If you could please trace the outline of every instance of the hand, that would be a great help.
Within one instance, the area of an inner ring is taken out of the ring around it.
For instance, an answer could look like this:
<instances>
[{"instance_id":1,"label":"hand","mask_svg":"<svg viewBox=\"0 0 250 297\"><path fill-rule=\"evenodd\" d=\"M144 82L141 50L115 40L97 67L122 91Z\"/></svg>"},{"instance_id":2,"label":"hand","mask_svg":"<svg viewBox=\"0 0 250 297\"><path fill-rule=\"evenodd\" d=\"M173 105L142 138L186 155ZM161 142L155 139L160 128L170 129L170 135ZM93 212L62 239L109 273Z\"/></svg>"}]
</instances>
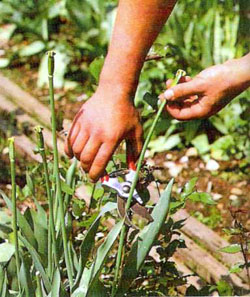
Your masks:
<instances>
[{"instance_id":1,"label":"hand","mask_svg":"<svg viewBox=\"0 0 250 297\"><path fill-rule=\"evenodd\" d=\"M166 83L168 89L162 97L168 100L167 102L166 109L169 113L172 116L178 120L189 120L209 117L218 112L236 96L247 88L249 83L245 82L246 70L239 59L237 60L231 60L223 64L210 67L202 71L193 80L189 76L182 78L179 85L171 87L172 80L168 80Z\"/></svg>"},{"instance_id":2,"label":"hand","mask_svg":"<svg viewBox=\"0 0 250 297\"><path fill-rule=\"evenodd\" d=\"M70 157L74 156L79 160L84 171L89 173L89 176L92 181L96 181L104 172L107 164L118 145L124 139L126 139L127 147L127 155L128 159L135 161L139 155L142 147L142 128L139 121L139 115L128 95L123 93L114 86L108 87L99 87L97 91L82 107L75 117L67 139L65 145L65 152Z\"/></svg>"}]
</instances>

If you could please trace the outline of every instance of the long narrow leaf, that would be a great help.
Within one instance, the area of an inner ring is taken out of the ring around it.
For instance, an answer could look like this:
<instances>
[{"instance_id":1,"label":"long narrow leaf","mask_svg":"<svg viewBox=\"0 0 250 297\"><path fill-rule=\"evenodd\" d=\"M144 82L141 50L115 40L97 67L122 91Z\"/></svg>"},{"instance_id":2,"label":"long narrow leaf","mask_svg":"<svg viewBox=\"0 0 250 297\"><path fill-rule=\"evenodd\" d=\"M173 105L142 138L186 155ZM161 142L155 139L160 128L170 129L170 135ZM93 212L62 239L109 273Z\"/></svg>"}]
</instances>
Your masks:
<instances>
[{"instance_id":1,"label":"long narrow leaf","mask_svg":"<svg viewBox=\"0 0 250 297\"><path fill-rule=\"evenodd\" d=\"M145 259L153 245L158 236L160 232L161 228L165 221L169 210L170 198L172 187L174 180L172 179L165 190L162 194L159 200L152 213L152 216L154 220L151 224L142 230L132 247L129 255L126 261L122 274L116 295L114 296L118 297L123 296L128 290L131 284L136 277L140 269L143 264Z\"/></svg>"},{"instance_id":2,"label":"long narrow leaf","mask_svg":"<svg viewBox=\"0 0 250 297\"><path fill-rule=\"evenodd\" d=\"M23 217L19 210L17 210L17 215L18 225L20 228L22 232L25 237L34 248L38 247L37 246L37 244L33 231L24 216ZM12 203L11 201L1 189L0 192L0 193L9 209L12 210Z\"/></svg>"},{"instance_id":3,"label":"long narrow leaf","mask_svg":"<svg viewBox=\"0 0 250 297\"><path fill-rule=\"evenodd\" d=\"M77 285L81 277L88 258L93 246L95 242L94 239L99 225L100 219L106 212L109 212L117 208L117 204L112 202L108 202L103 208L89 229L80 247L80 253L79 268L74 287Z\"/></svg>"},{"instance_id":4,"label":"long narrow leaf","mask_svg":"<svg viewBox=\"0 0 250 297\"><path fill-rule=\"evenodd\" d=\"M24 258L23 257L20 271L20 278L21 286L24 288L25 292L25 296L34 296L34 287L32 283L30 269L29 265L26 259Z\"/></svg>"},{"instance_id":5,"label":"long narrow leaf","mask_svg":"<svg viewBox=\"0 0 250 297\"><path fill-rule=\"evenodd\" d=\"M51 285L48 277L42 264L42 262L39 255L35 249L23 236L19 235L19 237L22 242L28 250L33 260L36 270L39 271L43 280L43 282L48 293L51 289Z\"/></svg>"},{"instance_id":6,"label":"long narrow leaf","mask_svg":"<svg viewBox=\"0 0 250 297\"><path fill-rule=\"evenodd\" d=\"M115 225L109 233L104 243L99 247L97 251L97 255L95 261L92 265L91 270L91 278L89 287L86 296L90 297L94 296L95 287L98 281L98 278L105 261L105 260L113 245L120 232L123 225L123 221L120 221Z\"/></svg>"}]
</instances>

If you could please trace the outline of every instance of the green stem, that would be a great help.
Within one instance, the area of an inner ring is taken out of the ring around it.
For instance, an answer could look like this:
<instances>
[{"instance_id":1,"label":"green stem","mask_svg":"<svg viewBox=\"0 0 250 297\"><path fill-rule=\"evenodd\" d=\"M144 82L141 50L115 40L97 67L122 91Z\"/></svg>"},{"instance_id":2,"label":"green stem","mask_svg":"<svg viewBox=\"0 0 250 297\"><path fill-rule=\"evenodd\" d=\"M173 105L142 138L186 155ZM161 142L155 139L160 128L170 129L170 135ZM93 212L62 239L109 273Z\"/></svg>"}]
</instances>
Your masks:
<instances>
[{"instance_id":1,"label":"green stem","mask_svg":"<svg viewBox=\"0 0 250 297\"><path fill-rule=\"evenodd\" d=\"M39 272L36 272L36 280L37 286L36 293L36 297L43 297L42 289L41 285L41 281Z\"/></svg>"},{"instance_id":2,"label":"green stem","mask_svg":"<svg viewBox=\"0 0 250 297\"><path fill-rule=\"evenodd\" d=\"M45 177L46 189L49 205L49 226L48 231L49 229L48 240L48 252L49 256L52 254L52 248L53 250L54 257L55 259L55 263L56 267L59 267L59 260L56 243L56 238L55 227L53 211L53 202L50 185L49 174L46 156L44 141L43 133L42 132L43 128L40 126L35 127L35 129L37 136L37 143L39 152L42 158L43 164L44 173ZM50 276L52 279L53 275L53 265L51 257L49 257L49 262L48 264L49 268Z\"/></svg>"},{"instance_id":3,"label":"green stem","mask_svg":"<svg viewBox=\"0 0 250 297\"><path fill-rule=\"evenodd\" d=\"M166 101L162 101L160 105L155 118L150 129L143 146L137 165L136 172L134 179L131 186L125 209L127 213L128 209L129 210L132 200L133 194L137 184L139 176L139 174L144 158L147 148L152 136L158 121L165 106L167 102ZM123 226L120 237L118 251L116 262L119 264L119 267L117 264L115 270L115 275L112 290L112 295L110 296L114 297L116 292L116 288L118 281L119 273L120 264L121 266L122 253L118 253L121 249L121 252L124 245L124 241L125 237L123 234L125 228ZM172 83L172 86L175 86L179 81L182 76L186 75L185 71L181 70L177 70L176 76Z\"/></svg>"},{"instance_id":4,"label":"green stem","mask_svg":"<svg viewBox=\"0 0 250 297\"><path fill-rule=\"evenodd\" d=\"M117 255L116 265L115 270L114 282L113 283L111 295L112 297L115 296L116 290L117 285L119 276L119 269L121 264L123 248L124 248L123 245L119 244ZM120 242L124 242L125 238L127 233L128 227L124 224L121 231L120 238Z\"/></svg>"},{"instance_id":5,"label":"green stem","mask_svg":"<svg viewBox=\"0 0 250 297\"><path fill-rule=\"evenodd\" d=\"M77 164L77 160L78 159L74 158L73 162L69 168L66 175L66 184L70 186L70 187L74 189L75 181L75 175ZM65 206L65 210L67 209L71 199L72 195L66 193L64 201Z\"/></svg>"},{"instance_id":6,"label":"green stem","mask_svg":"<svg viewBox=\"0 0 250 297\"><path fill-rule=\"evenodd\" d=\"M49 93L50 97L51 115L53 142L54 163L55 165L54 167L55 171L56 183L58 195L59 209L60 223L62 234L63 245L65 257L66 268L70 286L70 290L73 286L73 274L70 263L70 256L68 248L67 240L67 235L65 223L64 208L62 193L60 176L59 171L59 157L57 144L56 127L55 105L54 98L53 76L54 72L54 51L50 51L48 54L48 61Z\"/></svg>"},{"instance_id":7,"label":"green stem","mask_svg":"<svg viewBox=\"0 0 250 297\"><path fill-rule=\"evenodd\" d=\"M15 250L16 265L17 275L18 284L20 292L21 292L20 276L20 263L19 248L18 235L17 216L16 195L16 183L15 176L16 178L15 159L15 155L14 138L12 137L10 138L9 139L9 157L10 161L11 177L11 181L12 189L11 187L12 203L12 225L14 238Z\"/></svg>"}]
</instances>

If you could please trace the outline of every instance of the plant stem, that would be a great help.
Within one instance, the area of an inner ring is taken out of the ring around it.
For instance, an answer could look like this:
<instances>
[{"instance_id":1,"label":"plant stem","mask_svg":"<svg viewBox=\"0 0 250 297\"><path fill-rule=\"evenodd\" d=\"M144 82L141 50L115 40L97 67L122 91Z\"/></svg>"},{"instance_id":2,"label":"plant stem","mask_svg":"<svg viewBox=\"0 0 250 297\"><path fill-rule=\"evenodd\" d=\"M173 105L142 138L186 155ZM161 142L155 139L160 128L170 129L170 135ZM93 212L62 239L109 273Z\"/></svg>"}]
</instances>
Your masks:
<instances>
[{"instance_id":1,"label":"plant stem","mask_svg":"<svg viewBox=\"0 0 250 297\"><path fill-rule=\"evenodd\" d=\"M39 272L36 272L36 280L37 286L36 293L36 297L43 297L43 295L41 285L41 281Z\"/></svg>"},{"instance_id":2,"label":"plant stem","mask_svg":"<svg viewBox=\"0 0 250 297\"><path fill-rule=\"evenodd\" d=\"M37 136L37 143L39 152L42 158L43 164L44 173L45 177L46 189L49 205L49 226L48 231L49 229L48 240L48 254L51 255L53 250L55 260L55 264L59 269L59 260L56 243L56 238L55 227L53 211L53 202L50 185L48 168L47 163L43 134L42 132L43 128L40 126L35 127L35 129ZM52 260L51 258L48 264L49 268L50 276L53 277L53 265ZM51 238L52 240L52 246L51 243Z\"/></svg>"},{"instance_id":3,"label":"plant stem","mask_svg":"<svg viewBox=\"0 0 250 297\"><path fill-rule=\"evenodd\" d=\"M68 248L67 238L67 234L65 225L64 206L62 194L61 183L59 171L59 157L57 145L56 126L55 106L54 97L53 77L54 71L54 57L55 53L52 51L48 51L48 62L49 92L50 98L51 114L52 130L53 140L54 166L57 190L59 206L60 225L61 227L63 244L65 257L66 268L70 286L71 290L73 286L73 274L70 263L70 256Z\"/></svg>"},{"instance_id":4,"label":"plant stem","mask_svg":"<svg viewBox=\"0 0 250 297\"><path fill-rule=\"evenodd\" d=\"M119 274L119 270L121 263L123 247L123 245L119 244L117 255L115 271L114 281L113 283L111 295L112 297L115 296L116 290ZM120 241L124 242L128 228L125 224L124 224L121 231L120 237Z\"/></svg>"},{"instance_id":5,"label":"plant stem","mask_svg":"<svg viewBox=\"0 0 250 297\"><path fill-rule=\"evenodd\" d=\"M8 139L9 141L9 157L10 161L11 177L11 181L12 189L11 187L12 203L12 225L14 238L15 250L16 265L17 275L19 290L21 293L20 274L20 263L19 248L18 235L17 216L16 195L16 183L15 176L16 178L15 159L15 155L14 138L12 137Z\"/></svg>"},{"instance_id":6,"label":"plant stem","mask_svg":"<svg viewBox=\"0 0 250 297\"><path fill-rule=\"evenodd\" d=\"M73 162L69 168L66 175L66 184L70 186L70 187L74 189L75 181L75 175L77 164L77 160L78 159L74 158ZM64 201L65 206L65 210L67 209L71 198L73 196L67 193L66 193Z\"/></svg>"},{"instance_id":7,"label":"plant stem","mask_svg":"<svg viewBox=\"0 0 250 297\"><path fill-rule=\"evenodd\" d=\"M131 186L125 209L126 213L129 209L132 201L133 194L137 184L139 176L139 174L144 158L147 148L153 134L155 128L163 110L167 102L164 99L160 105L155 118L150 129L143 146L137 165L136 172L134 179ZM119 269L121 264L122 252L120 253L118 252L123 250L122 249L124 244L125 234L125 226L123 226L120 237L118 251L117 258L116 260L117 264L115 270L115 275L113 284L112 288L112 292L111 296L114 297L116 292L116 288L118 281L119 273ZM175 78L173 81L172 86L175 86L179 81L182 76L186 75L185 71L181 70L178 70ZM123 223L125 222L124 220Z\"/></svg>"}]
</instances>

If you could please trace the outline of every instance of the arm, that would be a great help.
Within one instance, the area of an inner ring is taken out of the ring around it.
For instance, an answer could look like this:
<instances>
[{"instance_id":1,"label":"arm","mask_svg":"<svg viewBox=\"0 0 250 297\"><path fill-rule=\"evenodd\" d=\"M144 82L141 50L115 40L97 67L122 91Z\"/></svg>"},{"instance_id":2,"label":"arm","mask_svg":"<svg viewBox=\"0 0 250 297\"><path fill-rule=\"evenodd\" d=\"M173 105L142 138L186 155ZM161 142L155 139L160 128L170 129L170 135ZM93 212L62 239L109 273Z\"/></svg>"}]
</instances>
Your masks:
<instances>
[{"instance_id":1,"label":"arm","mask_svg":"<svg viewBox=\"0 0 250 297\"><path fill-rule=\"evenodd\" d=\"M170 88L164 93L164 97L168 100L166 110L175 118L179 120L189 120L201 118L205 118L211 116L219 111L234 98L249 87L250 87L250 53L241 58L230 60L222 64L210 67L204 70L193 79L186 77L182 83L172 88ZM167 88L171 83L170 79L167 83Z\"/></svg>"},{"instance_id":2,"label":"arm","mask_svg":"<svg viewBox=\"0 0 250 297\"><path fill-rule=\"evenodd\" d=\"M138 113L135 109L133 103L133 97L135 93L140 73L146 54L154 41L172 10L176 1L170 0L120 0L113 34L107 56L100 76L99 85L95 93L82 107L75 118L65 145L65 151L71 157L75 156L80 161L83 168L89 175L92 180L97 180L104 171L109 160L117 147L122 140L126 138L127 148L127 155L128 159L136 160L142 147L142 128L140 124Z\"/></svg>"}]
</instances>

